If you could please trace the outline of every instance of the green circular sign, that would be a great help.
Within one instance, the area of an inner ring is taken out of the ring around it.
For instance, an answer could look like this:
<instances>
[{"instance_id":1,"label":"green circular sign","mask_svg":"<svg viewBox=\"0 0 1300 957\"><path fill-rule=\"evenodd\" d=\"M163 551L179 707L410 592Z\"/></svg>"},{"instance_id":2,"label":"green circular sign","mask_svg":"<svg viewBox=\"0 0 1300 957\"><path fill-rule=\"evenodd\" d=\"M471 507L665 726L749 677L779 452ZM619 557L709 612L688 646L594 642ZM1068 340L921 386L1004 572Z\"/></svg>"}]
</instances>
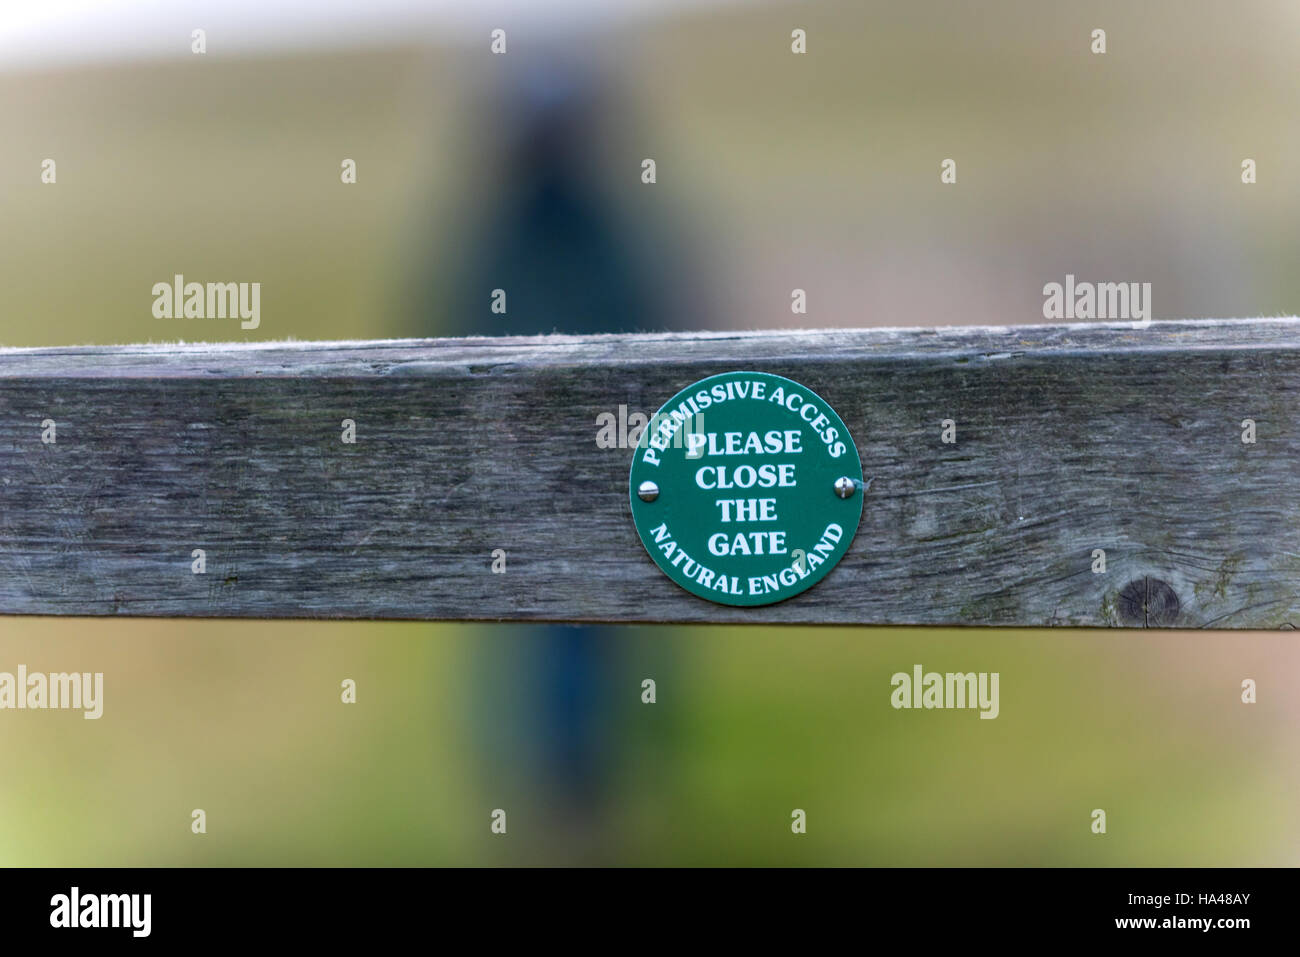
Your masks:
<instances>
[{"instance_id":1,"label":"green circular sign","mask_svg":"<svg viewBox=\"0 0 1300 957\"><path fill-rule=\"evenodd\" d=\"M825 577L847 551L859 524L863 502L862 471L857 449L845 424L823 399L795 381L767 373L739 371L712 376L688 386L667 402L643 430L629 471L632 516L642 542L652 559L673 581L697 596L728 605L754 606L783 601L809 588Z\"/></svg>"}]
</instances>

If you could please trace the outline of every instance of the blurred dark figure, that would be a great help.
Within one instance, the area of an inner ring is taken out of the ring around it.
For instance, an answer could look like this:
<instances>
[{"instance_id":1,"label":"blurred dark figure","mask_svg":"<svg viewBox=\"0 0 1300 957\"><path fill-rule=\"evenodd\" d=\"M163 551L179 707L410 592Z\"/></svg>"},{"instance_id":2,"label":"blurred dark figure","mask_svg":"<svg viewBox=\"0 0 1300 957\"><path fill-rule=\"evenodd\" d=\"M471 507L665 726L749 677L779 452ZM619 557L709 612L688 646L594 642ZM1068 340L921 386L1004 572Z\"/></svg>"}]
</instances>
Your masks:
<instances>
[{"instance_id":1,"label":"blurred dark figure","mask_svg":"<svg viewBox=\"0 0 1300 957\"><path fill-rule=\"evenodd\" d=\"M613 112L603 100L607 88L594 76L552 61L522 73L476 116L490 116L503 133L499 139L473 143L474 170L492 170L481 197L452 289L443 284L430 301L449 300L448 321L419 331L424 335L458 336L604 333L666 328L665 311L643 269L646 229L619 226L612 205L600 194L602 152L612 143L605 124ZM503 765L529 769L517 799L531 807L525 818L543 826L562 854L574 861L596 863L614 850L604 838L607 801L615 766L618 721L638 700L641 676L621 664L619 635L611 627L503 626L495 639L475 645L476 723L493 757L489 773L494 785L509 776ZM628 191L640 187L639 158L625 158ZM490 307L493 289L507 292L507 314L494 314Z\"/></svg>"},{"instance_id":2,"label":"blurred dark figure","mask_svg":"<svg viewBox=\"0 0 1300 957\"><path fill-rule=\"evenodd\" d=\"M496 112L505 133L490 199L498 204L487 214L480 245L472 248L465 281L451 299L455 302L447 335L531 335L558 332L574 334L632 331L658 326L661 311L651 301L650 285L636 267L636 242L628 229L618 227L608 205L599 194L597 164L602 145L600 89L592 78L555 64L528 72L508 94L508 102ZM508 313L500 316L489 311L489 295L497 287L507 291ZM634 165L628 170L629 188L638 182Z\"/></svg>"}]
</instances>

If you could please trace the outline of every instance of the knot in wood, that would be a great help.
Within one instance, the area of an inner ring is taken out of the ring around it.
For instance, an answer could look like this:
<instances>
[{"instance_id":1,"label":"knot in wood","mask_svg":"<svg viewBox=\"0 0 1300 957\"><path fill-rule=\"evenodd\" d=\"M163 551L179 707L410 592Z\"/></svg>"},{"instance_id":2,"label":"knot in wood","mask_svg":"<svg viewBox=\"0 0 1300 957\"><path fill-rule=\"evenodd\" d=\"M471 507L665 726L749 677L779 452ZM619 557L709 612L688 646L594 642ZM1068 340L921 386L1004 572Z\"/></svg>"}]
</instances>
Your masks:
<instances>
[{"instance_id":1,"label":"knot in wood","mask_svg":"<svg viewBox=\"0 0 1300 957\"><path fill-rule=\"evenodd\" d=\"M1120 591L1117 604L1120 619L1123 624L1141 627L1161 627L1173 625L1179 614L1180 602L1173 588L1164 581L1147 575L1127 583Z\"/></svg>"}]
</instances>

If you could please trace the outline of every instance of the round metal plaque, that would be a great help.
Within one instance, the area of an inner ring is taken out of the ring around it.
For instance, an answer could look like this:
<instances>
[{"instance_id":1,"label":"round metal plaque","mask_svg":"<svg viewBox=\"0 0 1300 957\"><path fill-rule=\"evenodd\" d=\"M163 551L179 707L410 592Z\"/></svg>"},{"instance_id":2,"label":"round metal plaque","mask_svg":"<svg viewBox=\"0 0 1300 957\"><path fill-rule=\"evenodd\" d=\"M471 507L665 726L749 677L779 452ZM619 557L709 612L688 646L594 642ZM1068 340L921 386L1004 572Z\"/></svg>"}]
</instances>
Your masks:
<instances>
[{"instance_id":1,"label":"round metal plaque","mask_svg":"<svg viewBox=\"0 0 1300 957\"><path fill-rule=\"evenodd\" d=\"M863 503L862 469L855 444L842 420L821 397L794 381L773 374L739 371L712 376L688 386L668 401L644 429L635 452L630 473L630 497L633 520L649 556L674 582L697 596L728 605L752 606L776 603L805 591L826 576L847 551L859 524Z\"/></svg>"}]
</instances>

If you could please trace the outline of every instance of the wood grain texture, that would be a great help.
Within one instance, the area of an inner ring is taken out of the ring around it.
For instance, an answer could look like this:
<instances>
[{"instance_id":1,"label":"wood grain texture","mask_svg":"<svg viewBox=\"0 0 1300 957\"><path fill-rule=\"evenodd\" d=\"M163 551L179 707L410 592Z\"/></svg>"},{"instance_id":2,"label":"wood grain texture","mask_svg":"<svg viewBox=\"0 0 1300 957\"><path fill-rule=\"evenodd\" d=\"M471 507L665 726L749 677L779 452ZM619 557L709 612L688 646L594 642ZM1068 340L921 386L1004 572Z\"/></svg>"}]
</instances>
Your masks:
<instances>
[{"instance_id":1,"label":"wood grain texture","mask_svg":"<svg viewBox=\"0 0 1300 957\"><path fill-rule=\"evenodd\" d=\"M1300 321L1293 318L994 328L888 329L358 342L0 349L0 614L280 617L1287 628L1300 623ZM858 534L848 554L824 582L785 603L751 609L720 606L685 593L655 567L637 539L626 498L631 450L598 448L596 417L621 405L650 414L682 387L711 374L741 369L771 372L799 380L831 403L853 432L870 485ZM339 442L344 417L357 421L356 445ZM207 574L190 573L194 548L206 550ZM941 443L941 421L957 421L957 443ZM507 551L507 573L493 575L491 551ZM40 441L44 419L56 421L57 443ZM1242 444L1242 422L1256 421L1257 443ZM1091 571L1096 548L1106 551L1106 574Z\"/></svg>"}]
</instances>

